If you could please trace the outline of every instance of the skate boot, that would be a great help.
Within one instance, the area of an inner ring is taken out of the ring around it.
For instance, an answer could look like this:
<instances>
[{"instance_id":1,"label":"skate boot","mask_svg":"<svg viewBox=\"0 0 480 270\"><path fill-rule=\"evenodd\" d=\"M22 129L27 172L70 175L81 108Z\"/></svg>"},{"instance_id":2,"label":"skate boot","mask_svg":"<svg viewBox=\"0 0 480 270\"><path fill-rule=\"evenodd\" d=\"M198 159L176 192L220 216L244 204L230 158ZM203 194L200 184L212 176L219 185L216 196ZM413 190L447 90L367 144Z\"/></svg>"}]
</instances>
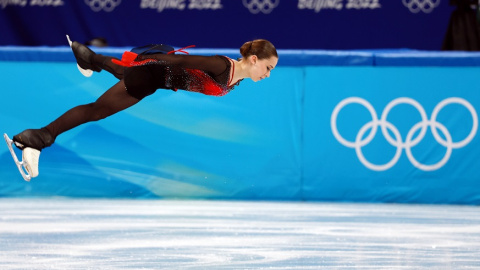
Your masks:
<instances>
[{"instance_id":1,"label":"skate boot","mask_svg":"<svg viewBox=\"0 0 480 270\"><path fill-rule=\"evenodd\" d=\"M25 169L27 173L30 177L31 178L37 177L39 174L38 166L39 162L40 151L29 147L27 147L23 149L22 154L22 162Z\"/></svg>"},{"instance_id":2,"label":"skate boot","mask_svg":"<svg viewBox=\"0 0 480 270\"><path fill-rule=\"evenodd\" d=\"M22 150L28 147L40 151L45 148L53 144L54 140L53 136L50 133L45 127L41 129L28 129L18 134L13 137L13 141L18 148Z\"/></svg>"},{"instance_id":3,"label":"skate boot","mask_svg":"<svg viewBox=\"0 0 480 270\"><path fill-rule=\"evenodd\" d=\"M96 54L86 46L80 43L75 41L71 41L68 35L67 34L67 39L77 61L77 66L79 70L84 76L89 77L93 74L93 71L100 72L101 68L97 67L94 63L93 58Z\"/></svg>"},{"instance_id":4,"label":"skate boot","mask_svg":"<svg viewBox=\"0 0 480 270\"><path fill-rule=\"evenodd\" d=\"M40 129L28 129L13 137L13 140L10 141L6 135L4 135L11 152L13 158L19 170L23 177L26 181L30 181L30 179L39 175L38 165L39 163L39 157L42 149L49 146L53 144L54 140L53 136L44 128ZM11 148L12 142L17 147L22 150L22 161L19 161ZM25 169L26 173L21 168Z\"/></svg>"}]
</instances>

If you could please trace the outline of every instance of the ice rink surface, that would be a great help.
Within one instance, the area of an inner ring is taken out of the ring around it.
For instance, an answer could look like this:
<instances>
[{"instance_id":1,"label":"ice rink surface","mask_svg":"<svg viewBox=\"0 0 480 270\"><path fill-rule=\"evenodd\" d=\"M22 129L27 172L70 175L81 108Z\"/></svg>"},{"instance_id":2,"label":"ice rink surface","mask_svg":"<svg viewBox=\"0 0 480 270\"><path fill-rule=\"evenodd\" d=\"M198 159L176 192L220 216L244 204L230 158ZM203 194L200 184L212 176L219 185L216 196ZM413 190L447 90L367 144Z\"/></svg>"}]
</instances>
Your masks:
<instances>
[{"instance_id":1,"label":"ice rink surface","mask_svg":"<svg viewBox=\"0 0 480 270\"><path fill-rule=\"evenodd\" d=\"M339 204L292 202L187 201L153 200L108 200L48 199L18 199L2 198L0 202L0 269L480 269L480 207L470 206L372 204Z\"/></svg>"}]
</instances>

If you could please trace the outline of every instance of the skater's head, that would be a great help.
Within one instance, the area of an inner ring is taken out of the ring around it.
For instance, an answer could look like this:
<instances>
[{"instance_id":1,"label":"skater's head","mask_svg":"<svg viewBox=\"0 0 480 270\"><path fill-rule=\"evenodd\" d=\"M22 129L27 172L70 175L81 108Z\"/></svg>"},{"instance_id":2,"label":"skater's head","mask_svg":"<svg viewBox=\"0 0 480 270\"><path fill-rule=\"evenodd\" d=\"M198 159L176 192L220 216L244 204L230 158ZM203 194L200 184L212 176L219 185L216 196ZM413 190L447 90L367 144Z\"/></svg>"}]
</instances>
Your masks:
<instances>
[{"instance_id":1,"label":"skater's head","mask_svg":"<svg viewBox=\"0 0 480 270\"><path fill-rule=\"evenodd\" d=\"M245 42L240 48L240 52L243 58L247 58L252 55L256 55L260 60L264 59L268 59L272 57L274 57L278 59L278 55L276 49L272 43L267 40L263 39L256 39L256 40Z\"/></svg>"},{"instance_id":2,"label":"skater's head","mask_svg":"<svg viewBox=\"0 0 480 270\"><path fill-rule=\"evenodd\" d=\"M263 39L256 39L256 40L245 42L240 48L240 52L242 56L241 61L245 61L249 65L250 71L250 77L254 82L261 80L270 76L270 72L274 69L278 62L278 55L276 49L272 43L267 40Z\"/></svg>"}]
</instances>

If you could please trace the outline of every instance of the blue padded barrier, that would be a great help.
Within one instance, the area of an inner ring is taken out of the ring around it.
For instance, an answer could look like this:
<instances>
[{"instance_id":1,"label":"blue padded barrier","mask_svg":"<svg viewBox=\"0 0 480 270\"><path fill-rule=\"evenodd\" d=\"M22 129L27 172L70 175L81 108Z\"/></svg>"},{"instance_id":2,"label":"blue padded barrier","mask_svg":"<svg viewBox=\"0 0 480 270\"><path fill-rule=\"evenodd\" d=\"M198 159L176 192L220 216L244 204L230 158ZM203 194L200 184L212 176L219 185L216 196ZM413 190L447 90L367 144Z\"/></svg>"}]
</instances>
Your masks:
<instances>
[{"instance_id":1,"label":"blue padded barrier","mask_svg":"<svg viewBox=\"0 0 480 270\"><path fill-rule=\"evenodd\" d=\"M375 62L375 66L448 66L456 66L460 67L471 66L480 66L480 52L439 52L427 51L405 50L400 50L398 51L393 51L385 52L379 51L374 54Z\"/></svg>"},{"instance_id":2,"label":"blue padded barrier","mask_svg":"<svg viewBox=\"0 0 480 270\"><path fill-rule=\"evenodd\" d=\"M346 51L314 50L278 50L280 57L279 66L394 66L480 66L480 52L428 51L424 51L405 49L399 49L397 50L368 50ZM52 47L43 46L36 47L0 46L0 61L36 61L59 62L69 62L74 60L71 50L68 46ZM219 54L234 58L240 57L238 49L204 49L192 48L187 50L190 54L207 55ZM120 58L123 52L131 49L130 48L92 48L95 52Z\"/></svg>"},{"instance_id":3,"label":"blue padded barrier","mask_svg":"<svg viewBox=\"0 0 480 270\"><path fill-rule=\"evenodd\" d=\"M280 63L267 80L255 83L245 79L234 91L223 97L214 97L182 91L159 91L131 108L99 122L85 124L61 135L53 146L42 151L39 177L27 184L21 179L5 146L0 147L0 196L42 196L155 198L270 199L375 202L480 204L480 177L476 171L480 166L480 139L478 133L478 113L480 109L479 54L463 52L422 52L410 50L338 51L280 50ZM73 106L92 102L117 80L105 71L88 79L80 75L74 64L74 59L68 47L44 47L36 48L0 47L0 72L3 79L0 103L0 131L12 135L26 128L37 128L45 125ZM239 53L234 49L214 50L192 49L191 54L223 54L235 58ZM97 52L119 57L127 48L94 48ZM421 127L434 125L437 135L429 129L420 137ZM383 133L380 124L382 120L389 133ZM331 120L335 119L337 135Z\"/></svg>"},{"instance_id":4,"label":"blue padded barrier","mask_svg":"<svg viewBox=\"0 0 480 270\"><path fill-rule=\"evenodd\" d=\"M346 65L372 65L374 62L373 53L369 52L339 51L311 50L278 50L281 57L279 65L286 66L328 65L333 65L337 66ZM0 61L52 61L63 62L74 61L74 58L69 47L28 47L0 46ZM194 48L186 50L191 54L202 55L216 55L214 54L224 55L235 59L240 57L238 49L201 49ZM94 51L100 54L109 55L120 58L124 51L130 50L130 48L93 48Z\"/></svg>"}]
</instances>

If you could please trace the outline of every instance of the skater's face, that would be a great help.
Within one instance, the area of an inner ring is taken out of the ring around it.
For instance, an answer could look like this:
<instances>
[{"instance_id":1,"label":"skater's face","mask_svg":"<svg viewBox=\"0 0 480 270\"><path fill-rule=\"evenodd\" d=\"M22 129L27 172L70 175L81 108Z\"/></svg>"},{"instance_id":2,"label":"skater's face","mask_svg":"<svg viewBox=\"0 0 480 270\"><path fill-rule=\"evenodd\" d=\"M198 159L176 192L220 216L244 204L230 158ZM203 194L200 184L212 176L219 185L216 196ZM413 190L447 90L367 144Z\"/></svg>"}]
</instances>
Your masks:
<instances>
[{"instance_id":1,"label":"skater's face","mask_svg":"<svg viewBox=\"0 0 480 270\"><path fill-rule=\"evenodd\" d=\"M255 82L262 80L270 76L271 71L275 68L278 62L278 58L274 56L271 57L266 59L260 59L255 55L253 55L249 57L249 62L251 65L250 75L251 79Z\"/></svg>"}]
</instances>

